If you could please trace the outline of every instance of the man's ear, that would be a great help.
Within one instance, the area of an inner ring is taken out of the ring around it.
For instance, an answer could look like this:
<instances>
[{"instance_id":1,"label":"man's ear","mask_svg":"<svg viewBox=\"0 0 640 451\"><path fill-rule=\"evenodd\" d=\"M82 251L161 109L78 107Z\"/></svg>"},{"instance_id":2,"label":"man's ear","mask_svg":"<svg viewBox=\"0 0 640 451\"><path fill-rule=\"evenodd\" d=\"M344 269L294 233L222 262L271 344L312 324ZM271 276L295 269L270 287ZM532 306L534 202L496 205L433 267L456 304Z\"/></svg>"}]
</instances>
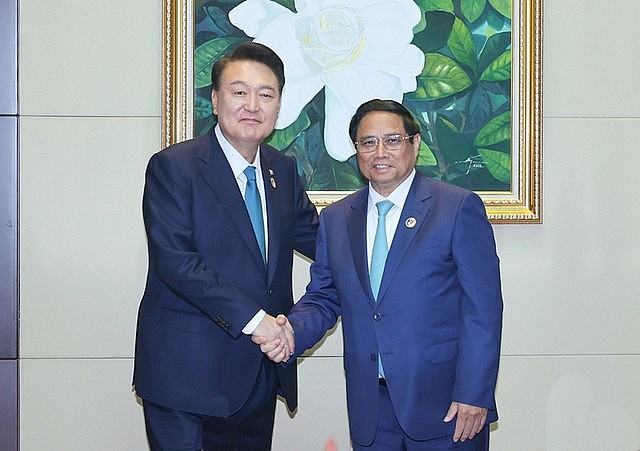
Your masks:
<instances>
[{"instance_id":1,"label":"man's ear","mask_svg":"<svg viewBox=\"0 0 640 451\"><path fill-rule=\"evenodd\" d=\"M218 110L218 100L217 95L218 95L217 91L212 89L211 97L212 105L212 113L217 116Z\"/></svg>"}]
</instances>

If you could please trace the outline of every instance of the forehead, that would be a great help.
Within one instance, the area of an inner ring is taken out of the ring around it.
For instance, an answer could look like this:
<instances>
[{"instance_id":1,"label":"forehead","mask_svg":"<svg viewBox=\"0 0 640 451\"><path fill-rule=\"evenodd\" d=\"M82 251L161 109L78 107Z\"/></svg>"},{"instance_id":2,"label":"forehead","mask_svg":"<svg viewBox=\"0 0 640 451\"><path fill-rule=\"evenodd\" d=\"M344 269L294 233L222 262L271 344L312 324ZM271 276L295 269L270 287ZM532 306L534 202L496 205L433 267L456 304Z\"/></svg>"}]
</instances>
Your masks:
<instances>
[{"instance_id":1,"label":"forehead","mask_svg":"<svg viewBox=\"0 0 640 451\"><path fill-rule=\"evenodd\" d=\"M362 119L358 127L358 135L380 134L380 135L404 132L404 125L401 117L395 113L378 111L367 113Z\"/></svg>"},{"instance_id":2,"label":"forehead","mask_svg":"<svg viewBox=\"0 0 640 451\"><path fill-rule=\"evenodd\" d=\"M239 60L228 63L224 68L221 74L221 81L223 84L242 83L253 85L258 85L262 87L269 87L277 90L278 84L277 78L273 71L266 65L257 61L247 60Z\"/></svg>"}]
</instances>

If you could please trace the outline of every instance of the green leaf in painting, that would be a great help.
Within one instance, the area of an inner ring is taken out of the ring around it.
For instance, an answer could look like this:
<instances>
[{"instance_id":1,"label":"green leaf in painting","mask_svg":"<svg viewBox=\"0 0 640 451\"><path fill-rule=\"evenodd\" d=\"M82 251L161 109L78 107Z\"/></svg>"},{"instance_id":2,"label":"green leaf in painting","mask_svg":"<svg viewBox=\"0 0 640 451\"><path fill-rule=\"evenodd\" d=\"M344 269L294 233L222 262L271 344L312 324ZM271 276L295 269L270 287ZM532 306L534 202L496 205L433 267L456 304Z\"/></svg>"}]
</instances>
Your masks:
<instances>
[{"instance_id":1,"label":"green leaf in painting","mask_svg":"<svg viewBox=\"0 0 640 451\"><path fill-rule=\"evenodd\" d=\"M460 4L462 12L469 22L472 23L478 19L483 13L486 6L486 0L461 0Z\"/></svg>"},{"instance_id":2,"label":"green leaf in painting","mask_svg":"<svg viewBox=\"0 0 640 451\"><path fill-rule=\"evenodd\" d=\"M453 25L452 31L449 37L447 44L453 55L457 60L471 69L475 73L477 65L475 44L470 31L463 21L458 18L456 18Z\"/></svg>"},{"instance_id":3,"label":"green leaf in painting","mask_svg":"<svg viewBox=\"0 0 640 451\"><path fill-rule=\"evenodd\" d=\"M424 11L442 11L453 12L454 10L453 0L416 0L415 3Z\"/></svg>"},{"instance_id":4,"label":"green leaf in painting","mask_svg":"<svg viewBox=\"0 0 640 451\"><path fill-rule=\"evenodd\" d=\"M420 15L421 17L419 22L414 26L413 30L414 36L424 31L427 25L426 15L424 10L421 10L421 14Z\"/></svg>"},{"instance_id":5,"label":"green leaf in painting","mask_svg":"<svg viewBox=\"0 0 640 451\"><path fill-rule=\"evenodd\" d=\"M194 112L195 120L203 119L212 116L212 106L211 101L203 97L196 95L194 98Z\"/></svg>"},{"instance_id":6,"label":"green leaf in painting","mask_svg":"<svg viewBox=\"0 0 640 451\"><path fill-rule=\"evenodd\" d=\"M295 11L295 5L294 0L273 0L274 2L279 4L291 10L291 11Z\"/></svg>"},{"instance_id":7,"label":"green leaf in painting","mask_svg":"<svg viewBox=\"0 0 640 451\"><path fill-rule=\"evenodd\" d=\"M419 150L419 152L416 164L419 166L433 166L437 165L437 161L432 151L429 147L425 142L421 140Z\"/></svg>"},{"instance_id":8,"label":"green leaf in painting","mask_svg":"<svg viewBox=\"0 0 640 451\"><path fill-rule=\"evenodd\" d=\"M236 27L230 23L226 11L217 6L210 5L202 8L202 13L206 16L200 23L196 24L195 29L203 32L213 34L208 39L219 36L232 35L237 31ZM196 12L196 18L198 15Z\"/></svg>"},{"instance_id":9,"label":"green leaf in painting","mask_svg":"<svg viewBox=\"0 0 640 451\"><path fill-rule=\"evenodd\" d=\"M206 134L215 126L217 122L213 116L209 114L209 116L198 121L194 125L194 136L201 136Z\"/></svg>"},{"instance_id":10,"label":"green leaf in painting","mask_svg":"<svg viewBox=\"0 0 640 451\"><path fill-rule=\"evenodd\" d=\"M495 34L489 37L481 51L479 62L478 62L480 70L483 70L510 46L511 42L511 32L504 32Z\"/></svg>"},{"instance_id":11,"label":"green leaf in painting","mask_svg":"<svg viewBox=\"0 0 640 451\"><path fill-rule=\"evenodd\" d=\"M511 20L512 6L511 0L489 0L489 2L494 9L507 18Z\"/></svg>"},{"instance_id":12,"label":"green leaf in painting","mask_svg":"<svg viewBox=\"0 0 640 451\"><path fill-rule=\"evenodd\" d=\"M511 67L512 57L511 50L509 49L493 60L480 76L480 81L505 81L511 79Z\"/></svg>"},{"instance_id":13,"label":"green leaf in painting","mask_svg":"<svg viewBox=\"0 0 640 451\"><path fill-rule=\"evenodd\" d=\"M506 184L510 184L511 172L511 154L496 151L489 149L481 149L479 151L485 167L494 178Z\"/></svg>"},{"instance_id":14,"label":"green leaf in painting","mask_svg":"<svg viewBox=\"0 0 640 451\"><path fill-rule=\"evenodd\" d=\"M198 10L204 7L210 0L195 0L194 7L195 10Z\"/></svg>"},{"instance_id":15,"label":"green leaf in painting","mask_svg":"<svg viewBox=\"0 0 640 451\"><path fill-rule=\"evenodd\" d=\"M347 190L355 190L361 188L363 183L361 176L356 172L348 162L339 162L332 159L331 163L335 180L335 186L343 187Z\"/></svg>"},{"instance_id":16,"label":"green leaf in painting","mask_svg":"<svg viewBox=\"0 0 640 451\"><path fill-rule=\"evenodd\" d=\"M468 115L466 123L466 126L473 130L477 130L491 118L493 111L490 94L480 85L477 85L468 99L467 107Z\"/></svg>"},{"instance_id":17,"label":"green leaf in painting","mask_svg":"<svg viewBox=\"0 0 640 451\"><path fill-rule=\"evenodd\" d=\"M429 53L425 55L425 66L422 73L418 78L418 88L409 96L419 99L432 100L444 98L462 91L471 86L472 81L461 66L454 60L446 56L436 53Z\"/></svg>"},{"instance_id":18,"label":"green leaf in painting","mask_svg":"<svg viewBox=\"0 0 640 451\"><path fill-rule=\"evenodd\" d=\"M492 8L487 8L485 16L486 18L486 23L489 28L495 30L503 30L505 26L510 26L510 20Z\"/></svg>"},{"instance_id":19,"label":"green leaf in painting","mask_svg":"<svg viewBox=\"0 0 640 451\"><path fill-rule=\"evenodd\" d=\"M424 15L426 22L426 28L421 32L414 35L413 44L420 48L424 53L435 51L443 47L449 38L455 18L454 14L448 12L438 11L429 11Z\"/></svg>"},{"instance_id":20,"label":"green leaf in painting","mask_svg":"<svg viewBox=\"0 0 640 451\"><path fill-rule=\"evenodd\" d=\"M315 171L309 180L307 189L313 191L317 190L321 191L350 190L356 190L363 186L363 181L359 174L348 161L342 162L337 161L325 154L317 166Z\"/></svg>"},{"instance_id":21,"label":"green leaf in painting","mask_svg":"<svg viewBox=\"0 0 640 451\"><path fill-rule=\"evenodd\" d=\"M230 47L242 41L247 40L242 38L225 37L223 38L216 38L205 42L196 48L194 52L194 58L193 62L194 72L194 86L196 89L206 87L211 84L211 69L215 61L219 59Z\"/></svg>"},{"instance_id":22,"label":"green leaf in painting","mask_svg":"<svg viewBox=\"0 0 640 451\"><path fill-rule=\"evenodd\" d=\"M456 125L455 125L450 121L442 116L441 116L438 118L440 122L450 130L456 133L459 133L460 131Z\"/></svg>"},{"instance_id":23,"label":"green leaf in painting","mask_svg":"<svg viewBox=\"0 0 640 451\"><path fill-rule=\"evenodd\" d=\"M478 133L473 144L478 147L487 147L511 138L511 111L507 111L490 120Z\"/></svg>"},{"instance_id":24,"label":"green leaf in painting","mask_svg":"<svg viewBox=\"0 0 640 451\"><path fill-rule=\"evenodd\" d=\"M296 120L295 122L284 129L280 130L275 130L270 136L267 141L267 143L276 148L281 150L286 148L305 130L310 126L311 122L307 114L303 111Z\"/></svg>"},{"instance_id":25,"label":"green leaf in painting","mask_svg":"<svg viewBox=\"0 0 640 451\"><path fill-rule=\"evenodd\" d=\"M448 165L456 161L464 160L475 153L475 149L471 141L471 136L460 132L459 128L441 115L437 118L435 134L437 142L436 144L444 161L438 163Z\"/></svg>"}]
</instances>

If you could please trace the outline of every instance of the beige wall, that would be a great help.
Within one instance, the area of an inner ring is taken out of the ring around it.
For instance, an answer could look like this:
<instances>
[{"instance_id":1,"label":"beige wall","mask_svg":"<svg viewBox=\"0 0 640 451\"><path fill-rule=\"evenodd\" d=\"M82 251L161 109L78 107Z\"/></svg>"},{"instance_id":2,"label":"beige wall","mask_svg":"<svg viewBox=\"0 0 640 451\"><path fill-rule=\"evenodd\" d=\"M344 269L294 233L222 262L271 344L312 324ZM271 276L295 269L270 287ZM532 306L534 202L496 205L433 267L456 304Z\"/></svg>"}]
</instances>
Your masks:
<instances>
[{"instance_id":1,"label":"beige wall","mask_svg":"<svg viewBox=\"0 0 640 451\"><path fill-rule=\"evenodd\" d=\"M141 409L130 389L136 311L145 276L146 252L140 209L145 160L160 147L161 0L20 1L20 197L21 233L20 434L22 450L142 450L146 447ZM640 45L636 35L640 6L636 0L595 1L547 0L545 6L544 47L544 225L500 225L495 228L502 264L505 305L503 352L497 397L502 417L492 435L493 451L580 450L636 450L640 448L640 286L637 281L640 244L637 231L640 213L637 191L638 144L640 140L640 76ZM312 357L300 362L300 409L292 421L279 404L274 443L276 451L321 450L325 438L335 435L342 451L348 448L339 330ZM298 295L308 279L308 263L297 258L294 276Z\"/></svg>"}]
</instances>

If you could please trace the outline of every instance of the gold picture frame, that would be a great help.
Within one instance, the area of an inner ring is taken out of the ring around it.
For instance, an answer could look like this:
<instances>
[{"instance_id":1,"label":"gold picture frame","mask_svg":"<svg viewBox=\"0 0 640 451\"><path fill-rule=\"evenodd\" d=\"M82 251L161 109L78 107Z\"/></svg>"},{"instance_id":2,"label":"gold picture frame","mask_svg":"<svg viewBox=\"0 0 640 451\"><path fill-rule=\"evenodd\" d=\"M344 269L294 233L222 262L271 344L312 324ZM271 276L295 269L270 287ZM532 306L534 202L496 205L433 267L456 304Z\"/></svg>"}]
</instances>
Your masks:
<instances>
[{"instance_id":1,"label":"gold picture frame","mask_svg":"<svg viewBox=\"0 0 640 451\"><path fill-rule=\"evenodd\" d=\"M512 7L512 116L512 151L511 189L507 191L478 191L485 204L488 216L492 223L542 223L542 21L543 15L542 6L543 0L514 0ZM163 146L191 138L193 134L193 16L194 0L164 0L163 15L163 51L162 142ZM309 191L310 198L320 209L346 195L350 191Z\"/></svg>"}]
</instances>

